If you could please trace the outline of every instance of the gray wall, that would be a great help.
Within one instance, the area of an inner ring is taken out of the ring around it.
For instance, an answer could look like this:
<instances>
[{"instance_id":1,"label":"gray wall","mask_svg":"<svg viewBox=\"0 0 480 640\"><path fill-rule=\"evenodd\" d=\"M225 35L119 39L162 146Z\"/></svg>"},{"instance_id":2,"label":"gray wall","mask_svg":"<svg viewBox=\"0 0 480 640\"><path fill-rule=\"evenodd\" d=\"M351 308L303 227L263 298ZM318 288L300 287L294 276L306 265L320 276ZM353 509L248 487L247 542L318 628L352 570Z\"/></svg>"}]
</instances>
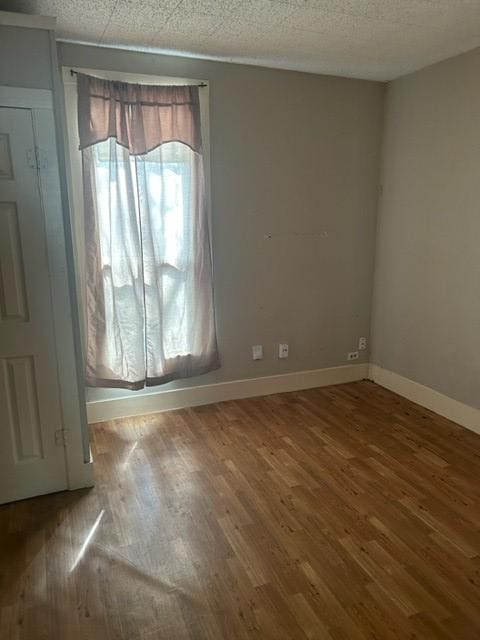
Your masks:
<instances>
[{"instance_id":1,"label":"gray wall","mask_svg":"<svg viewBox=\"0 0 480 640\"><path fill-rule=\"evenodd\" d=\"M52 89L52 64L50 52L50 33L45 30L6 26L0 25L0 84L10 86L40 89Z\"/></svg>"},{"instance_id":2,"label":"gray wall","mask_svg":"<svg viewBox=\"0 0 480 640\"><path fill-rule=\"evenodd\" d=\"M382 194L379 210L373 327L374 342L371 361L474 407L480 407L480 187L480 49L466 53L390 83L387 91L383 149Z\"/></svg>"},{"instance_id":3,"label":"gray wall","mask_svg":"<svg viewBox=\"0 0 480 640\"><path fill-rule=\"evenodd\" d=\"M346 353L356 349L359 336L369 336L377 198L377 186L384 86L378 83L214 62L60 43L58 49L60 65L205 79L210 81L210 114L213 235L217 327L223 367L215 373L163 387L195 385L346 364ZM285 340L290 344L290 359L278 360L274 345ZM264 344L265 360L252 362L250 350L253 344ZM128 394L122 391L91 390L90 399ZM361 360L368 361L368 352L362 352Z\"/></svg>"}]
</instances>

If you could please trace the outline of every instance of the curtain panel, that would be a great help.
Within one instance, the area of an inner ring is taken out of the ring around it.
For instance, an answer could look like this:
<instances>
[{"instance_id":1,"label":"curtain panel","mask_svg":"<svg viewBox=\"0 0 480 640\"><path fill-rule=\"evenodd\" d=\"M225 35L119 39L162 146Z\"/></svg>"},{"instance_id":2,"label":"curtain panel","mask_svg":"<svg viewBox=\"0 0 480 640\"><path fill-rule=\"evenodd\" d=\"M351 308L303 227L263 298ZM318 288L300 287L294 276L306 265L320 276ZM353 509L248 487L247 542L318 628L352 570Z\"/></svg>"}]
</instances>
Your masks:
<instances>
[{"instance_id":1,"label":"curtain panel","mask_svg":"<svg viewBox=\"0 0 480 640\"><path fill-rule=\"evenodd\" d=\"M219 367L214 315L211 257L205 196L205 186L198 86L150 86L111 81L78 74L78 115L80 146L82 152L86 253L86 381L88 385L137 389L202 374Z\"/></svg>"}]
</instances>

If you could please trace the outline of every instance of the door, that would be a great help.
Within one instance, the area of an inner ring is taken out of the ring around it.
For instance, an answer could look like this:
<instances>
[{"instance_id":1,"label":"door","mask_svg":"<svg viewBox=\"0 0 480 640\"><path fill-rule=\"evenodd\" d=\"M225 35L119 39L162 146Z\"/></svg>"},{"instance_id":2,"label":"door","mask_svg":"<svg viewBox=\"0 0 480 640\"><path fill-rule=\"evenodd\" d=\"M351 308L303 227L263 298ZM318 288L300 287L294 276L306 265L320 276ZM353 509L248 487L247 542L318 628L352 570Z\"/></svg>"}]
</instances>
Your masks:
<instances>
[{"instance_id":1,"label":"door","mask_svg":"<svg viewBox=\"0 0 480 640\"><path fill-rule=\"evenodd\" d=\"M53 317L46 243L45 224L40 195L32 115L29 109L0 107L0 503L16 500L67 488L67 481L54 334Z\"/></svg>"}]
</instances>

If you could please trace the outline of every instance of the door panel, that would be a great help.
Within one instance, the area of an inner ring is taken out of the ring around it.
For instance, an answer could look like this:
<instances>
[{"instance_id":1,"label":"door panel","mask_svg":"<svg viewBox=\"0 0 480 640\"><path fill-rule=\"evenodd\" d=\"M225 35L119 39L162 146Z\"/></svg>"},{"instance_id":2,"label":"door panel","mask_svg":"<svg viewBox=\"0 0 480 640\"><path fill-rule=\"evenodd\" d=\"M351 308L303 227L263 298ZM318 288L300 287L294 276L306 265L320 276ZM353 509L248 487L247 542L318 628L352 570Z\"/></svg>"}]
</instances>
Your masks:
<instances>
[{"instance_id":1,"label":"door panel","mask_svg":"<svg viewBox=\"0 0 480 640\"><path fill-rule=\"evenodd\" d=\"M4 133L0 135L0 179L9 179L13 178L13 173L11 160L10 145L10 141L8 133Z\"/></svg>"},{"instance_id":2,"label":"door panel","mask_svg":"<svg viewBox=\"0 0 480 640\"><path fill-rule=\"evenodd\" d=\"M6 392L7 412L9 425L11 430L15 461L17 462L29 460L33 458L43 458L43 453L36 382L33 357L7 358L2 359L3 370L0 374Z\"/></svg>"},{"instance_id":3,"label":"door panel","mask_svg":"<svg viewBox=\"0 0 480 640\"><path fill-rule=\"evenodd\" d=\"M0 254L2 258L0 264L0 321L27 321L28 319L25 284L23 268L23 258L21 248L17 208L15 202L0 202Z\"/></svg>"},{"instance_id":4,"label":"door panel","mask_svg":"<svg viewBox=\"0 0 480 640\"><path fill-rule=\"evenodd\" d=\"M53 318L44 221L35 158L35 143L31 112L27 109L0 108L0 503L65 489L67 484L63 439L57 435L63 433L53 327Z\"/></svg>"}]
</instances>

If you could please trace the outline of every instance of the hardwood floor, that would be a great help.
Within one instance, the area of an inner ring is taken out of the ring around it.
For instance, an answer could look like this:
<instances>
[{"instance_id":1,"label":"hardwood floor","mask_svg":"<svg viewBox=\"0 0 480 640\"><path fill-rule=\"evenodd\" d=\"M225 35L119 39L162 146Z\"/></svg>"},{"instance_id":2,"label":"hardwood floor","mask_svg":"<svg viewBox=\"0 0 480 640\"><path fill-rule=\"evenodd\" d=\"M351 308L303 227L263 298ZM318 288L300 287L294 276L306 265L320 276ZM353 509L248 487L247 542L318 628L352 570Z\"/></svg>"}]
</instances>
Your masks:
<instances>
[{"instance_id":1,"label":"hardwood floor","mask_svg":"<svg viewBox=\"0 0 480 640\"><path fill-rule=\"evenodd\" d=\"M350 640L379 639L478 640L480 636L480 437L367 381L352 384L219 404L99 424L91 428L98 486L94 490L59 494L0 507L0 637L4 640L48 640L307 639Z\"/></svg>"}]
</instances>

